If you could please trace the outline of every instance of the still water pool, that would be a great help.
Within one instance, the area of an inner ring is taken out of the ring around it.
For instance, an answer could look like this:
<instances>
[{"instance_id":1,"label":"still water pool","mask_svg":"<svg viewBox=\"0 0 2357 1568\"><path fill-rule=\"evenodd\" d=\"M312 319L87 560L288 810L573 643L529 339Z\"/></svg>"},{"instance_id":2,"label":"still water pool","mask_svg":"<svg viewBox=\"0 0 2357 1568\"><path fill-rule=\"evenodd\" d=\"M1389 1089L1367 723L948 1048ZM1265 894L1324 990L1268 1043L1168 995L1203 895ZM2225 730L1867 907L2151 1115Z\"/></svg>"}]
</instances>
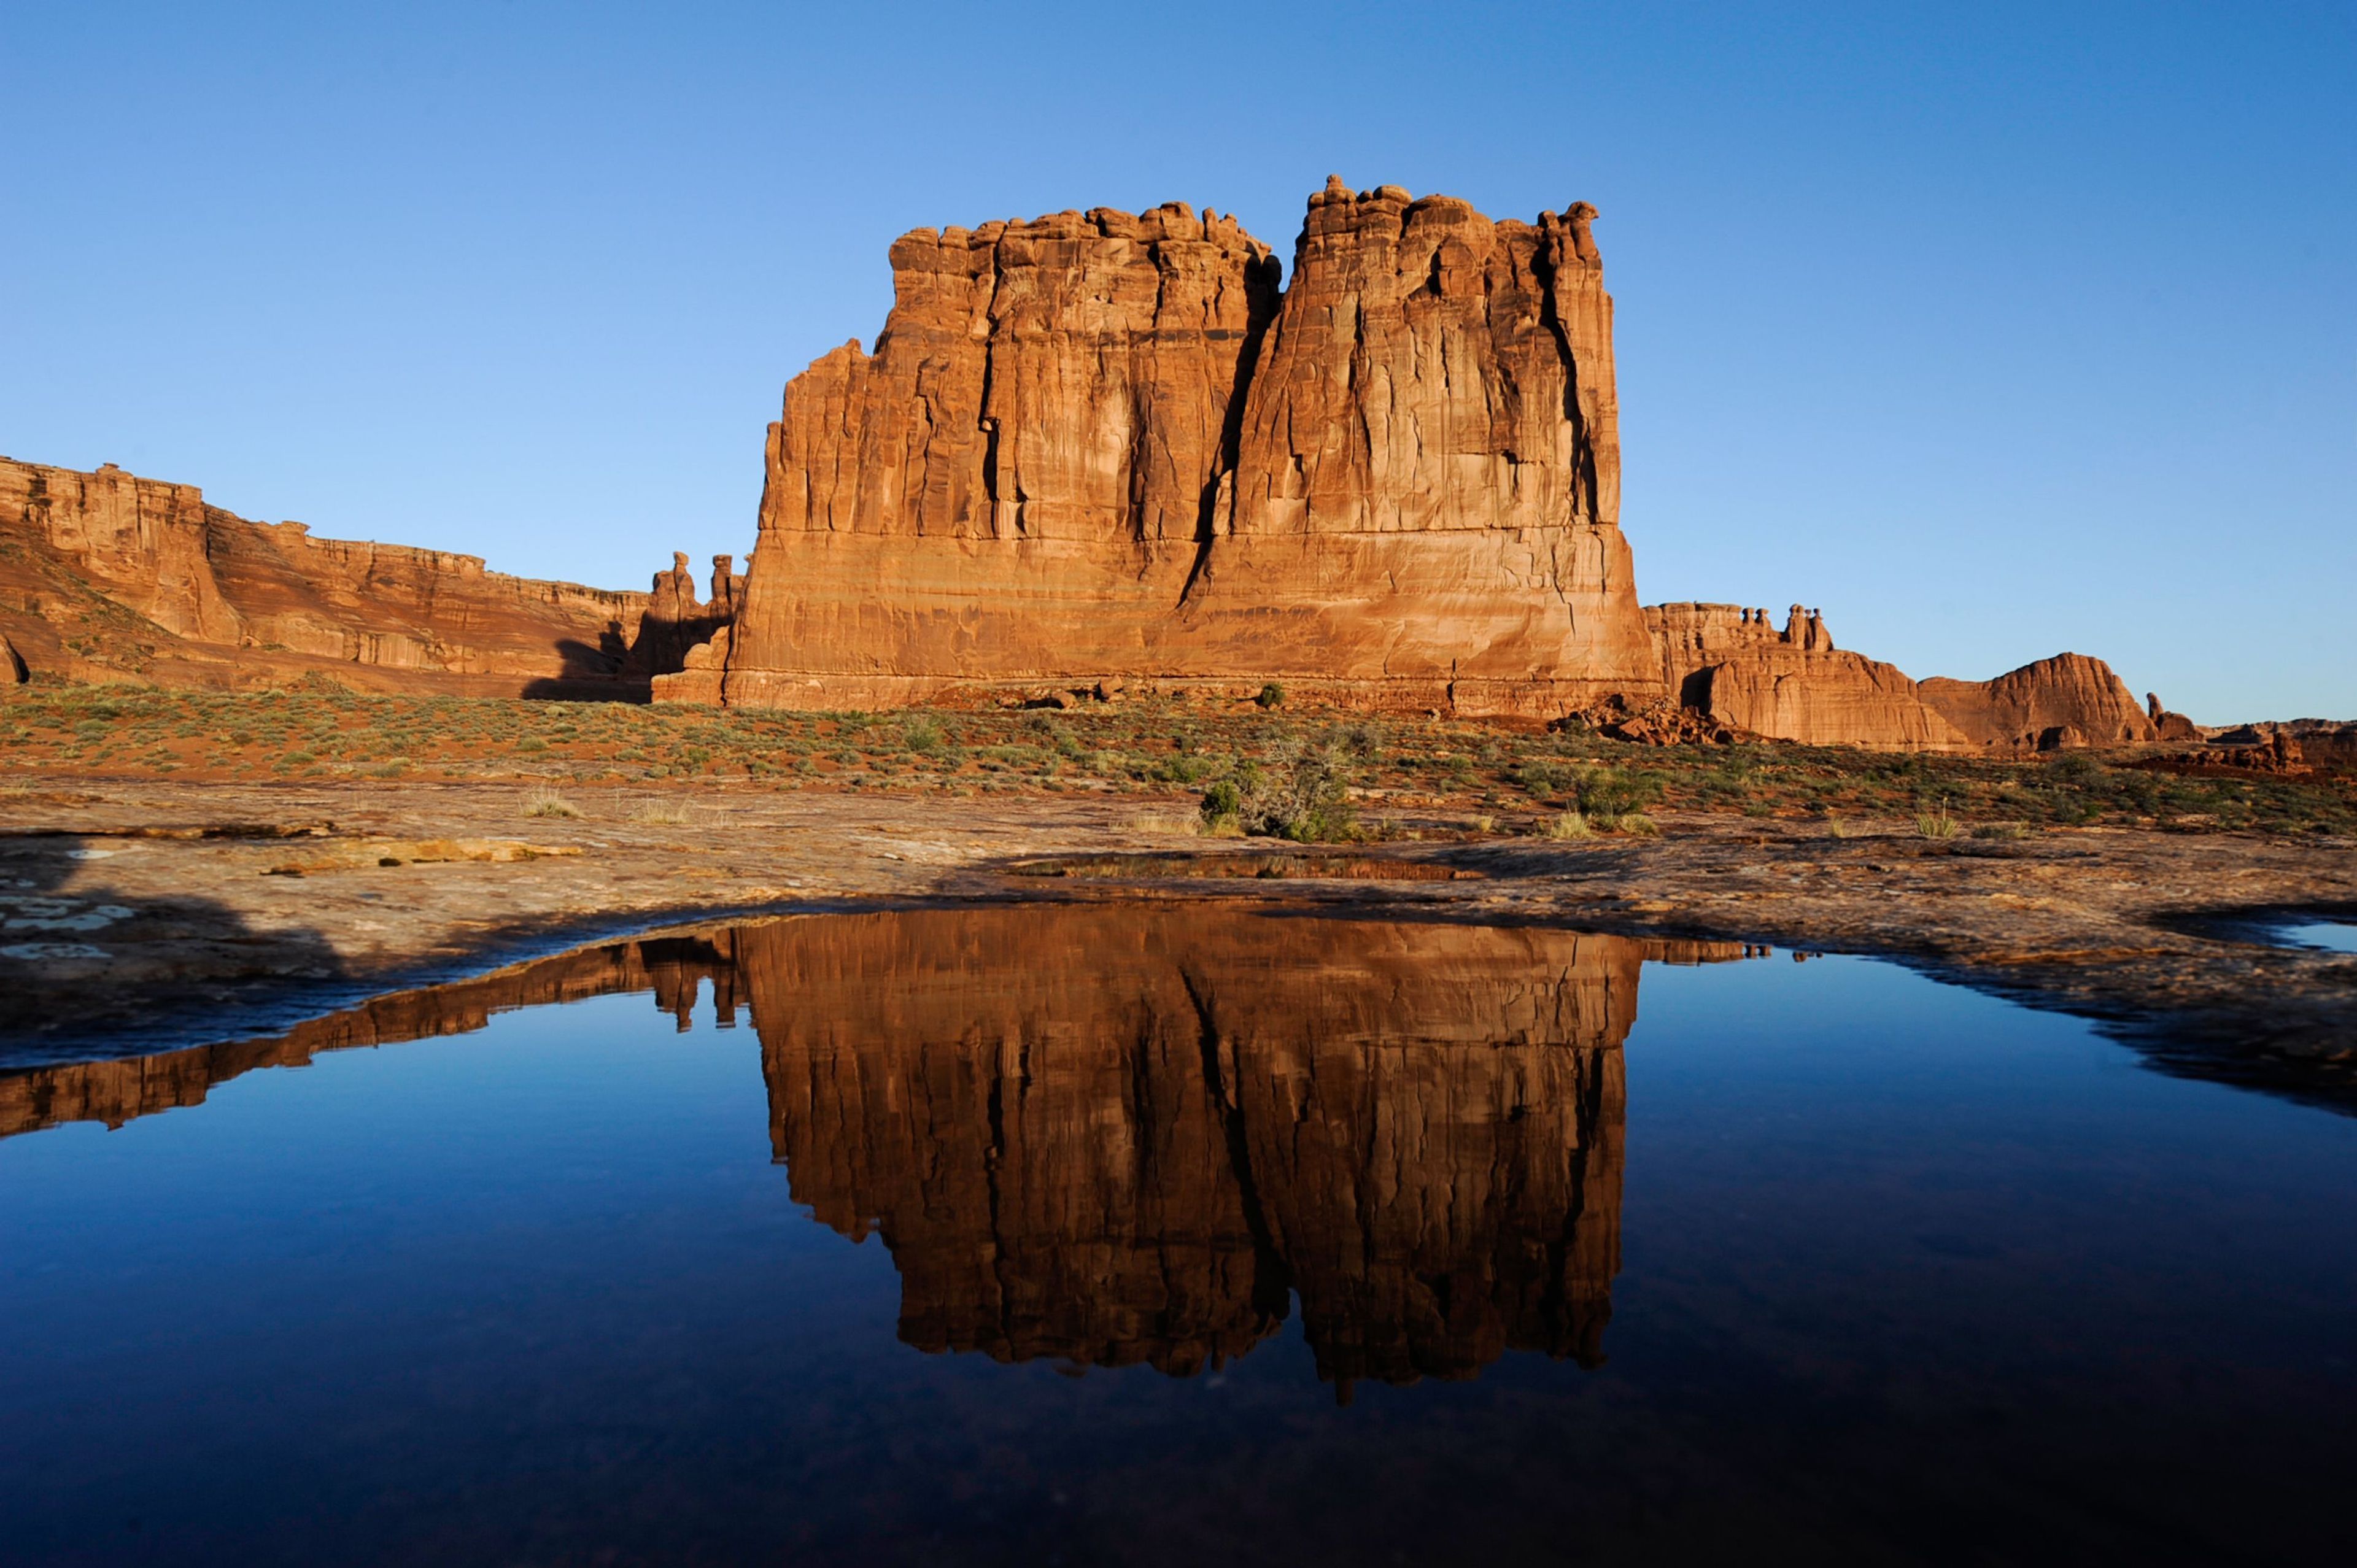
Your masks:
<instances>
[{"instance_id":1,"label":"still water pool","mask_svg":"<svg viewBox=\"0 0 2357 1568\"><path fill-rule=\"evenodd\" d=\"M1166 1563L2345 1561L2357 1419L2357 1118L2149 1070L2086 1027L1869 962L1529 929L1390 922L1181 903L834 915L618 944L323 1022L275 1041L0 1078L0 1505L7 1557L20 1563Z\"/></svg>"}]
</instances>

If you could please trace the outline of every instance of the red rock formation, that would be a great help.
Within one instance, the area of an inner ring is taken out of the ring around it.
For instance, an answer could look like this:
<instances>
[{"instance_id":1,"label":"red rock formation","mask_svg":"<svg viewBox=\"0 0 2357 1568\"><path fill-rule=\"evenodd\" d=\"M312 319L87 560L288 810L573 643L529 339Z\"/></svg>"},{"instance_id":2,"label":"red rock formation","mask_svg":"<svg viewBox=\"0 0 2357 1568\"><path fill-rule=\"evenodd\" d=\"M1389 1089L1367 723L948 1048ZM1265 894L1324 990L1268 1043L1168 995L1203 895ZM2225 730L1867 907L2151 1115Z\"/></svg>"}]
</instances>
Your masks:
<instances>
[{"instance_id":1,"label":"red rock formation","mask_svg":"<svg viewBox=\"0 0 2357 1568\"><path fill-rule=\"evenodd\" d=\"M2308 767L2335 773L2357 772L2357 723L2301 718L2271 726L2298 749L2302 758Z\"/></svg>"},{"instance_id":2,"label":"red rock formation","mask_svg":"<svg viewBox=\"0 0 2357 1568\"><path fill-rule=\"evenodd\" d=\"M2074 746L2105 746L2150 743L2159 738L2156 722L2137 704L2126 685L2101 659L2065 652L2020 668L1988 682L1967 682L1934 677L1920 683L1922 700L1941 712L1974 746L2010 753L2060 749Z\"/></svg>"},{"instance_id":3,"label":"red rock formation","mask_svg":"<svg viewBox=\"0 0 2357 1568\"><path fill-rule=\"evenodd\" d=\"M2147 693L2147 714L2154 727L2156 738L2162 742L2198 742L2203 738L2203 732L2187 716L2166 709L2156 693Z\"/></svg>"},{"instance_id":4,"label":"red rock formation","mask_svg":"<svg viewBox=\"0 0 2357 1568\"><path fill-rule=\"evenodd\" d=\"M1815 745L1844 745L1894 750L1962 751L1971 744L1943 715L1927 704L1915 682L1895 667L1835 647L1819 612L1793 605L1781 629L1772 626L1766 611L1728 605L1685 603L1647 607L1644 615L1669 686L1685 707L1721 725L1770 738Z\"/></svg>"},{"instance_id":5,"label":"red rock formation","mask_svg":"<svg viewBox=\"0 0 2357 1568\"><path fill-rule=\"evenodd\" d=\"M847 344L794 380L771 435L759 549L720 684L730 704L872 707L918 700L954 688L1145 681L1254 687L1264 678L1364 705L1552 714L1609 691L1657 689L1617 520L1619 464L1609 304L1584 206L1533 224L1491 223L1460 202L1384 188L1355 198L1336 182L1313 200L1281 306L1268 250L1230 221L1175 203L1137 217L1109 210L906 236L892 248L897 301L873 358Z\"/></svg>"},{"instance_id":6,"label":"red rock formation","mask_svg":"<svg viewBox=\"0 0 2357 1568\"><path fill-rule=\"evenodd\" d=\"M732 625L746 578L735 571L733 555L714 556L710 604L699 603L685 553L674 553L673 568L654 575L651 595L624 665L625 673L654 680L659 696L663 691L661 682L686 669L692 655Z\"/></svg>"},{"instance_id":7,"label":"red rock formation","mask_svg":"<svg viewBox=\"0 0 2357 1568\"><path fill-rule=\"evenodd\" d=\"M1781 629L1762 611L1716 604L1663 604L1643 611L1669 687L1685 707L1715 724L1779 740L1882 749L2017 754L2084 746L2114 746L2201 736L2196 726L2148 697L2149 714L2137 707L2124 682L2100 660L2066 652L1985 682L1933 678L1917 683L1893 666L1835 649L1818 612L1793 606Z\"/></svg>"},{"instance_id":8,"label":"red rock formation","mask_svg":"<svg viewBox=\"0 0 2357 1568\"><path fill-rule=\"evenodd\" d=\"M313 538L302 523L257 524L206 504L197 488L136 478L111 466L88 473L0 460L0 621L12 646L31 671L60 678L227 688L272 683L316 673L361 689L480 694L604 694L615 692L626 630L638 623L648 597L492 574L473 555Z\"/></svg>"}]
</instances>

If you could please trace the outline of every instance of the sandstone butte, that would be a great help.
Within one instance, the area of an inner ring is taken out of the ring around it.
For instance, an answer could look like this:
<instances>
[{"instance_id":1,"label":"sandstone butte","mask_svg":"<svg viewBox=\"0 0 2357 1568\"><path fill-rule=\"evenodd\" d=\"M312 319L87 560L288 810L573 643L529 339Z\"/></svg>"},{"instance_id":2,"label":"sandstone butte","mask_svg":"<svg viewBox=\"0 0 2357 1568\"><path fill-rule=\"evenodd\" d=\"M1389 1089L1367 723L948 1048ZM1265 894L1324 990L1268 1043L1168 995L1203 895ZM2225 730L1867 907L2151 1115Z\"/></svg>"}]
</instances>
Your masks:
<instances>
[{"instance_id":1,"label":"sandstone butte","mask_svg":"<svg viewBox=\"0 0 2357 1568\"><path fill-rule=\"evenodd\" d=\"M896 300L871 355L851 341L791 381L769 438L758 547L747 574L718 555L705 603L681 554L644 595L505 576L468 555L312 538L301 523L257 524L206 504L194 486L0 461L0 682L31 676L248 687L317 674L362 689L656 700L751 707L861 709L1128 689L1243 697L1275 680L1297 695L1361 709L1547 719L1609 712L1617 732L1654 739L1759 737L1962 754L2201 740L2203 733L2149 696L2143 707L2102 660L2066 652L1986 682L1924 680L1834 644L1820 615L1693 603L1640 607L1623 532L1610 302L1586 203L1522 224L1389 186L1353 194L1337 177L1310 200L1286 286L1269 248L1219 214L1172 202L1138 216L1108 209L906 234L890 248Z\"/></svg>"},{"instance_id":2,"label":"sandstone butte","mask_svg":"<svg viewBox=\"0 0 2357 1568\"><path fill-rule=\"evenodd\" d=\"M737 627L704 664L661 684L659 697L754 706L874 708L983 690L1115 682L1255 690L1263 680L1352 706L1552 717L1609 693L1661 689L1618 519L1620 470L1610 312L1586 204L1526 223L1490 220L1461 201L1385 187L1355 195L1336 179L1311 199L1287 288L1267 248L1232 220L1174 202L1137 216L1108 209L906 234L890 248L896 300L872 356L847 343L791 381L770 435L759 534Z\"/></svg>"},{"instance_id":3,"label":"sandstone butte","mask_svg":"<svg viewBox=\"0 0 2357 1568\"><path fill-rule=\"evenodd\" d=\"M1739 606L1637 604L1631 549L1619 526L1620 466L1611 313L1587 203L1526 223L1490 220L1462 201L1387 187L1354 194L1335 178L1312 199L1284 289L1268 249L1231 220L1174 202L1137 216L1105 209L905 235L890 248L896 300L872 355L851 341L790 381L769 442L759 542L734 621L654 684L657 700L810 709L885 707L1010 692L1138 686L1246 695L1266 680L1348 707L1553 718L1609 699L1626 709L1669 697L1725 729L1809 743L1957 752L2152 742L2161 731L2102 661L2065 654L1986 682L1916 682L1894 667L1833 646L1819 618L1798 611L1782 629Z\"/></svg>"},{"instance_id":4,"label":"sandstone butte","mask_svg":"<svg viewBox=\"0 0 2357 1568\"><path fill-rule=\"evenodd\" d=\"M238 690L317 676L360 690L589 698L645 693L652 675L679 669L686 649L726 618L737 577L726 556L716 559L714 605L699 606L682 556L647 595L493 574L475 556L401 546L314 538L301 522L256 523L206 503L198 487L135 477L111 465L89 473L0 459L0 682L27 680L36 670L68 680Z\"/></svg>"}]
</instances>

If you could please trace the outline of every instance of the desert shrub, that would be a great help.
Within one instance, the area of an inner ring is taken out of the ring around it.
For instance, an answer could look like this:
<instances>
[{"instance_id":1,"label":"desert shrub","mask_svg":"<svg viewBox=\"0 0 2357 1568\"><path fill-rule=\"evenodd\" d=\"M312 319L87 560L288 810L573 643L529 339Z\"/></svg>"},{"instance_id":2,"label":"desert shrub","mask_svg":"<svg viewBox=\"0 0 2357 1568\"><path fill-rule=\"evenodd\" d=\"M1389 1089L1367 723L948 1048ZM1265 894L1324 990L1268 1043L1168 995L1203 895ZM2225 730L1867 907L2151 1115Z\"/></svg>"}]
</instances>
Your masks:
<instances>
[{"instance_id":1,"label":"desert shrub","mask_svg":"<svg viewBox=\"0 0 2357 1568\"><path fill-rule=\"evenodd\" d=\"M1288 747L1268 766L1247 762L1205 792L1199 811L1206 829L1232 828L1256 836L1273 836L1303 843L1342 841L1357 836L1355 810L1348 796L1348 763L1339 747Z\"/></svg>"},{"instance_id":2,"label":"desert shrub","mask_svg":"<svg viewBox=\"0 0 2357 1568\"><path fill-rule=\"evenodd\" d=\"M1566 768L1552 761L1542 758L1523 762L1516 771L1516 781L1521 789L1534 799L1544 800L1558 798L1565 793L1570 776Z\"/></svg>"},{"instance_id":3,"label":"desert shrub","mask_svg":"<svg viewBox=\"0 0 2357 1568\"><path fill-rule=\"evenodd\" d=\"M575 819L581 815L580 811L558 792L548 789L536 789L526 795L524 815L534 818Z\"/></svg>"},{"instance_id":4,"label":"desert shrub","mask_svg":"<svg viewBox=\"0 0 2357 1568\"><path fill-rule=\"evenodd\" d=\"M1618 768L1599 768L1590 769L1581 776L1576 787L1576 808L1599 826L1609 829L1617 825L1622 817L1641 812L1659 799L1662 788L1659 779Z\"/></svg>"},{"instance_id":5,"label":"desert shrub","mask_svg":"<svg viewBox=\"0 0 2357 1568\"><path fill-rule=\"evenodd\" d=\"M1927 839L1943 841L1952 839L1956 835L1960 825L1943 805L1931 811L1919 813L1916 824L1918 836Z\"/></svg>"},{"instance_id":6,"label":"desert shrub","mask_svg":"<svg viewBox=\"0 0 2357 1568\"><path fill-rule=\"evenodd\" d=\"M1583 839L1592 836L1593 829L1586 817L1577 809L1564 811L1540 823L1540 835L1551 839Z\"/></svg>"},{"instance_id":7,"label":"desert shrub","mask_svg":"<svg viewBox=\"0 0 2357 1568\"><path fill-rule=\"evenodd\" d=\"M2070 789L2083 789L2102 781L2107 771L2098 759L2083 753L2067 751L2045 765L2044 773L2050 782Z\"/></svg>"},{"instance_id":8,"label":"desert shrub","mask_svg":"<svg viewBox=\"0 0 2357 1568\"><path fill-rule=\"evenodd\" d=\"M1254 699L1257 705L1265 710L1277 708L1284 703L1286 696L1285 688L1279 683L1272 682L1265 684Z\"/></svg>"},{"instance_id":9,"label":"desert shrub","mask_svg":"<svg viewBox=\"0 0 2357 1568\"><path fill-rule=\"evenodd\" d=\"M1618 831L1623 833L1637 836L1657 836L1661 831L1659 823L1652 817L1642 812L1627 812L1619 818L1616 824Z\"/></svg>"},{"instance_id":10,"label":"desert shrub","mask_svg":"<svg viewBox=\"0 0 2357 1568\"><path fill-rule=\"evenodd\" d=\"M929 717L916 717L903 721L902 729L903 737L909 749L919 754L931 754L942 749L945 738L940 725Z\"/></svg>"}]
</instances>

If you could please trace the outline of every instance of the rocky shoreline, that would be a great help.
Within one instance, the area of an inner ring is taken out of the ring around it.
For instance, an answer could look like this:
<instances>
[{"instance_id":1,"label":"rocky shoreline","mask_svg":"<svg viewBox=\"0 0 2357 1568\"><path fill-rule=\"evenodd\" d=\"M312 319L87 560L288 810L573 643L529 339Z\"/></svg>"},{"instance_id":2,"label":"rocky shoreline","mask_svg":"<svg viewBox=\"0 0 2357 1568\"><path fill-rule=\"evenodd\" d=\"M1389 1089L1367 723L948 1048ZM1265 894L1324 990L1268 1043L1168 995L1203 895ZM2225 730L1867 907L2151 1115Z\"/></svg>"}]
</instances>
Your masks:
<instances>
[{"instance_id":1,"label":"rocky shoreline","mask_svg":"<svg viewBox=\"0 0 2357 1568\"><path fill-rule=\"evenodd\" d=\"M1187 800L1154 813L1131 800L899 798L711 788L685 797L635 788L577 791L578 818L531 819L519 785L386 783L357 804L348 789L277 782L188 788L157 781L58 781L16 797L0 852L7 928L0 932L0 1072L266 1036L390 993L447 983L584 945L694 923L922 904L1251 897L1457 922L1544 924L1636 936L1760 943L1894 959L1942 979L2095 1019L2162 1067L2357 1109L2357 957L2268 944L2255 917L2274 909L2357 911L2357 842L2094 828L2001 841L1923 839L1900 823L1845 825L1665 813L1661 836L1561 841L1461 834L1351 848L1357 868L1337 875L1286 875L1267 843L1220 843L1186 835ZM1167 875L1174 854L1259 856L1251 877Z\"/></svg>"}]
</instances>

